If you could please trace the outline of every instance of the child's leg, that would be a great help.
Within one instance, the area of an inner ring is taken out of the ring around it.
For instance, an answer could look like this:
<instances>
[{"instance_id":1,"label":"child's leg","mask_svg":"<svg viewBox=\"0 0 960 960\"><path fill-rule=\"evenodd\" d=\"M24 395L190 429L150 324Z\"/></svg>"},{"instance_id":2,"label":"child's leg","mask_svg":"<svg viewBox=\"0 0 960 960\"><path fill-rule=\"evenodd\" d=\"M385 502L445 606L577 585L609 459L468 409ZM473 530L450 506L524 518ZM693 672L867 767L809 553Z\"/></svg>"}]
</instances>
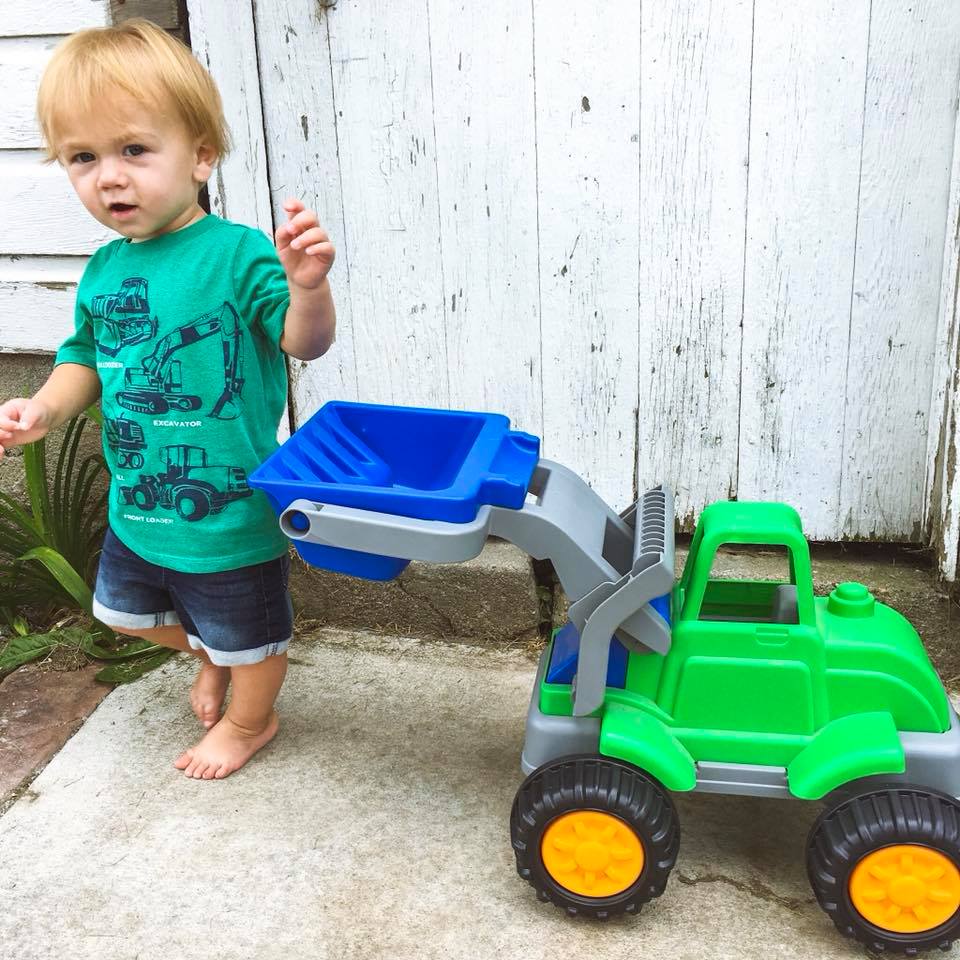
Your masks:
<instances>
[{"instance_id":1,"label":"child's leg","mask_svg":"<svg viewBox=\"0 0 960 960\"><path fill-rule=\"evenodd\" d=\"M230 667L233 691L228 709L222 718L197 745L188 750L175 761L175 766L184 771L187 776L199 779L222 779L241 767L277 733L278 719L273 706L287 670L287 653L268 656L259 663Z\"/></svg>"},{"instance_id":2,"label":"child's leg","mask_svg":"<svg viewBox=\"0 0 960 960\"><path fill-rule=\"evenodd\" d=\"M191 704L195 714L208 729L218 720L229 682L229 670L212 665L205 651L192 647L175 608L175 602L168 589L169 571L142 558L127 548L109 528L104 539L100 560L92 612L103 622L124 635L142 637L160 645L196 655L202 662L191 693Z\"/></svg>"},{"instance_id":3,"label":"child's leg","mask_svg":"<svg viewBox=\"0 0 960 960\"><path fill-rule=\"evenodd\" d=\"M204 650L192 648L181 625L144 629L133 629L125 627L116 627L115 629L126 634L141 637L159 645L192 654L202 661L200 668L191 689L190 701L193 711L205 728L210 729L220 719L222 707L230 681L230 668L213 665Z\"/></svg>"}]
</instances>

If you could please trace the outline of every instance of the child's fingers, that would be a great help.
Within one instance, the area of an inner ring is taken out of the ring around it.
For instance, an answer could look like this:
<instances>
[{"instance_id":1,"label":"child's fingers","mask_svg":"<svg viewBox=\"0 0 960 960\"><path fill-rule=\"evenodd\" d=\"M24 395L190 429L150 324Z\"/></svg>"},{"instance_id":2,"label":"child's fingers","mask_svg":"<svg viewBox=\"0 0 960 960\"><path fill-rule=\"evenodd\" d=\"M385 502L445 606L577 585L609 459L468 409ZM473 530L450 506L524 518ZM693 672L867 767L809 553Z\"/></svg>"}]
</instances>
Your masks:
<instances>
[{"instance_id":1,"label":"child's fingers","mask_svg":"<svg viewBox=\"0 0 960 960\"><path fill-rule=\"evenodd\" d=\"M288 214L288 219L292 219L296 214L305 209L305 204L297 198L289 197L283 203L283 210Z\"/></svg>"},{"instance_id":2,"label":"child's fingers","mask_svg":"<svg viewBox=\"0 0 960 960\"><path fill-rule=\"evenodd\" d=\"M319 225L317 217L313 211L307 210L302 210L289 220L285 226L293 235L299 235Z\"/></svg>"},{"instance_id":3,"label":"child's fingers","mask_svg":"<svg viewBox=\"0 0 960 960\"><path fill-rule=\"evenodd\" d=\"M334 245L328 241L318 243L306 248L305 253L311 256L317 256L327 258L332 262L335 255Z\"/></svg>"},{"instance_id":4,"label":"child's fingers","mask_svg":"<svg viewBox=\"0 0 960 960\"><path fill-rule=\"evenodd\" d=\"M330 239L324 229L318 226L306 230L294 238L290 245L296 249L302 249L312 244L323 242Z\"/></svg>"}]
</instances>

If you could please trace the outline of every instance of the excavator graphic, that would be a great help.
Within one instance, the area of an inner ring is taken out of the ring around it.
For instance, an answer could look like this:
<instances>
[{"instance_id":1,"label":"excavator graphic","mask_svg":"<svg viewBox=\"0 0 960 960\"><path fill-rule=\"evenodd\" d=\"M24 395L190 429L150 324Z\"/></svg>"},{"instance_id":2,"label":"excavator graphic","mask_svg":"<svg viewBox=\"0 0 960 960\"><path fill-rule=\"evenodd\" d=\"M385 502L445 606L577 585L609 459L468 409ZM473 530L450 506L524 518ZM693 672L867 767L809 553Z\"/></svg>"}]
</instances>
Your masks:
<instances>
[{"instance_id":1,"label":"excavator graphic","mask_svg":"<svg viewBox=\"0 0 960 960\"><path fill-rule=\"evenodd\" d=\"M140 369L126 368L124 375L126 389L116 394L117 402L126 409L139 413L162 414L174 409L186 412L198 410L204 404L200 396L184 392L180 361L172 359L177 351L217 334L221 337L224 368L224 388L208 415L218 419L229 420L239 417L243 379L240 375L242 363L241 332L238 315L230 303L226 302L218 309L204 314L160 339L152 352L142 360Z\"/></svg>"},{"instance_id":2,"label":"excavator graphic","mask_svg":"<svg viewBox=\"0 0 960 960\"><path fill-rule=\"evenodd\" d=\"M102 339L97 340L98 348L109 356L116 356L123 347L149 340L156 335L158 323L156 316L151 319L147 294L147 279L140 277L132 277L122 281L120 292L94 296L91 305L93 319L103 321Z\"/></svg>"},{"instance_id":3,"label":"excavator graphic","mask_svg":"<svg viewBox=\"0 0 960 960\"><path fill-rule=\"evenodd\" d=\"M119 495L122 503L135 506L148 513L158 505L167 510L175 510L182 519L189 521L199 521L208 515L222 512L230 502L251 496L254 491L247 485L246 472L241 466L208 465L206 450L196 446L182 444L164 446L159 452L167 470L154 474L141 474L136 485L119 487Z\"/></svg>"},{"instance_id":4,"label":"excavator graphic","mask_svg":"<svg viewBox=\"0 0 960 960\"><path fill-rule=\"evenodd\" d=\"M122 468L130 467L134 469L138 469L143 466L144 458L141 452L146 446L143 429L140 424L121 415L117 418L104 417L104 425L108 447L116 454L118 466Z\"/></svg>"}]
</instances>

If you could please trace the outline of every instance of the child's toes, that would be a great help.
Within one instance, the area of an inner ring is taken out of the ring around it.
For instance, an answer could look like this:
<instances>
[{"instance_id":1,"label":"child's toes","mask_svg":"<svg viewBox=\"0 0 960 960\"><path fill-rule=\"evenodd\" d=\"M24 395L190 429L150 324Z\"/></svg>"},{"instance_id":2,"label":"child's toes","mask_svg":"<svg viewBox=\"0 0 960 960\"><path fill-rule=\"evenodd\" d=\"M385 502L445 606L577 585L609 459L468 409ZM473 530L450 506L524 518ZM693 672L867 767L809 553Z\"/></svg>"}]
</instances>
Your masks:
<instances>
[{"instance_id":1,"label":"child's toes","mask_svg":"<svg viewBox=\"0 0 960 960\"><path fill-rule=\"evenodd\" d=\"M186 751L178 758L174 762L175 769L184 770L190 766L193 761L193 750L190 749Z\"/></svg>"}]
</instances>

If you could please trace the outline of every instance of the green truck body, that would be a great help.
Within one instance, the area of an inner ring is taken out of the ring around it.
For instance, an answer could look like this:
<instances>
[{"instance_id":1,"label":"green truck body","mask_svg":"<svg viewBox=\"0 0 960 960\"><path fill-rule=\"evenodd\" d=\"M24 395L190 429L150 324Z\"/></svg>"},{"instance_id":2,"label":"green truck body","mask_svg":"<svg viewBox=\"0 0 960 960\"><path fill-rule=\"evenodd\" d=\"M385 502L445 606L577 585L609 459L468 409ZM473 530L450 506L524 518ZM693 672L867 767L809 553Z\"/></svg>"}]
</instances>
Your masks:
<instances>
[{"instance_id":1,"label":"green truck body","mask_svg":"<svg viewBox=\"0 0 960 960\"><path fill-rule=\"evenodd\" d=\"M814 597L809 551L797 512L783 504L720 502L705 509L694 535L684 571L670 598L672 641L669 653L629 652L624 687L608 687L601 715L600 753L646 769L673 791L694 789L697 761L786 767L789 792L804 799L817 799L850 781L875 774L904 772L904 756L898 731L940 733L950 729L949 701L915 630L900 613L876 601L864 585L842 583L827 597ZM713 579L710 575L718 548L748 544L785 549L789 563L789 582ZM571 684L541 681L540 710L546 715L572 715Z\"/></svg>"}]
</instances>

